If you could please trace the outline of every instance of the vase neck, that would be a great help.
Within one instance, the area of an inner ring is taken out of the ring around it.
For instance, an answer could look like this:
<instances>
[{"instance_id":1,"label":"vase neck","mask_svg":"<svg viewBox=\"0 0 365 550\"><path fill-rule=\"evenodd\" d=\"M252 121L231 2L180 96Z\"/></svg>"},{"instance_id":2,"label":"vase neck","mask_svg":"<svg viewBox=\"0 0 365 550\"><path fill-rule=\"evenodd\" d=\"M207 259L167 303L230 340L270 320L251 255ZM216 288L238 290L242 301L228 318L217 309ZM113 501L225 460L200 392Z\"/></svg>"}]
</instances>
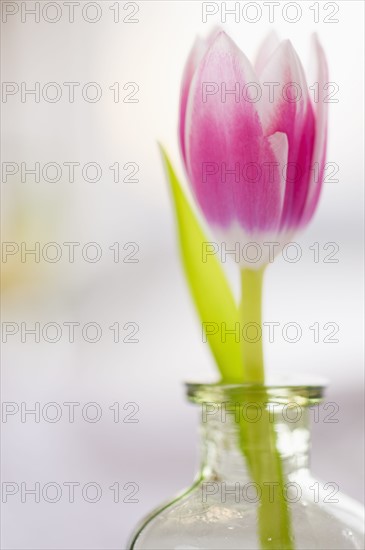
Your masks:
<instances>
[{"instance_id":1,"label":"vase neck","mask_svg":"<svg viewBox=\"0 0 365 550\"><path fill-rule=\"evenodd\" d=\"M309 411L307 406L301 406L296 403L279 403L259 401L241 401L243 402L201 403L201 418L201 474L203 478L231 482L246 482L252 479L252 473L255 468L254 462L261 464L275 453L280 457L285 475L308 468L309 463L310 433Z\"/></svg>"}]
</instances>

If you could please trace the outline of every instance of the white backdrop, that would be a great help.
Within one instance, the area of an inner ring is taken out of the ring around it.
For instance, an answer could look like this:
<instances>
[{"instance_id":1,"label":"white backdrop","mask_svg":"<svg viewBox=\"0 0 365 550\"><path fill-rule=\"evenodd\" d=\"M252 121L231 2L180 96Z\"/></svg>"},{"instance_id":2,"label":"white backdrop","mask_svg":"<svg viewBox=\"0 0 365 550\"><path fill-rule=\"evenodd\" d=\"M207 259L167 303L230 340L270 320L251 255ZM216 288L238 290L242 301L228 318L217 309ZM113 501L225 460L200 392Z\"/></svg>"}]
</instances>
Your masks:
<instances>
[{"instance_id":1,"label":"white backdrop","mask_svg":"<svg viewBox=\"0 0 365 550\"><path fill-rule=\"evenodd\" d=\"M5 262L3 255L3 320L2 398L3 549L111 549L123 547L137 519L191 482L197 464L196 430L199 412L185 402L183 381L215 378L214 365L192 307L177 252L174 215L156 142L165 143L182 178L186 183L177 145L177 113L182 67L196 35L221 24L222 3L215 3L219 13L202 23L202 2L82 2L74 7L74 22L70 22L70 7L64 2L40 2L39 22L28 10L36 9L35 2L2 2L2 81L15 93L2 96L2 169L14 170L6 182L2 172L3 242L14 252ZM274 28L282 38L289 38L306 64L309 50L310 32L317 31L327 54L331 80L339 86L338 102L330 105L328 161L338 163L338 183L326 183L315 218L297 240L304 252L300 262L290 263L279 257L265 275L264 320L299 323L304 331L296 345L285 341L280 332L272 345L264 342L267 368L273 377L277 371L325 376L330 382L326 400L337 404L339 422L314 424L313 472L361 501L363 499L363 2L298 2L301 13L296 23L284 21L294 17L294 8L282 1L271 24L266 7L257 23L249 23L241 13L238 23L230 15L223 26L251 60L268 30ZM42 170L50 162L58 163L63 171L59 181L53 183L42 178ZM328 322L338 323L338 343L324 343L323 327ZM121 179L138 168L137 181L114 182L111 166L119 162ZM323 246L332 241L338 246L337 263L325 263ZM315 343L309 326L317 321L321 327L321 342ZM40 162L41 180L22 172ZM40 85L40 101L20 93ZM313 262L312 244L320 243L320 262ZM39 245L39 262L24 252ZM75 181L70 181L67 163L75 162ZM40 341L26 331L39 323ZM93 167L82 170L88 162L103 170L98 182ZM126 103L122 99L135 90L138 102ZM69 340L70 323L78 323L72 343ZM237 291L235 266L227 266ZM57 103L44 99L61 90ZM97 102L88 101L98 89L102 94ZM71 85L74 82L75 102L68 100ZM113 102L118 82L121 101ZM39 408L39 419L25 410ZM74 243L74 261L70 261L70 246ZM62 254L56 263L49 260L55 254ZM119 322L119 342L113 342ZM122 342L129 335L138 342ZM254 11L243 11L252 20Z\"/></svg>"}]
</instances>

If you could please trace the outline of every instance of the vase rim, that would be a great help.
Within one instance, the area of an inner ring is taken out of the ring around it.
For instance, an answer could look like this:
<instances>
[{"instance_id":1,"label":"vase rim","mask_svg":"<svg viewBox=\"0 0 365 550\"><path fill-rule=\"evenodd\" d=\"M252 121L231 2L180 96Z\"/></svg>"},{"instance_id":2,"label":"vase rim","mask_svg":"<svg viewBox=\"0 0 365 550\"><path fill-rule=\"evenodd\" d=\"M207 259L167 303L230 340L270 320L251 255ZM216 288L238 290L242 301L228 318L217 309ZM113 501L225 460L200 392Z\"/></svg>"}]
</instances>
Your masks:
<instances>
[{"instance_id":1,"label":"vase rim","mask_svg":"<svg viewBox=\"0 0 365 550\"><path fill-rule=\"evenodd\" d=\"M286 377L273 382L273 383L258 384L242 383L226 383L218 382L212 383L186 382L185 386L189 400L198 403L209 401L226 401L230 399L240 399L243 401L250 397L261 397L283 401L298 400L303 400L310 404L321 400L324 394L327 384L325 379L318 377L311 377L305 384L297 377Z\"/></svg>"}]
</instances>

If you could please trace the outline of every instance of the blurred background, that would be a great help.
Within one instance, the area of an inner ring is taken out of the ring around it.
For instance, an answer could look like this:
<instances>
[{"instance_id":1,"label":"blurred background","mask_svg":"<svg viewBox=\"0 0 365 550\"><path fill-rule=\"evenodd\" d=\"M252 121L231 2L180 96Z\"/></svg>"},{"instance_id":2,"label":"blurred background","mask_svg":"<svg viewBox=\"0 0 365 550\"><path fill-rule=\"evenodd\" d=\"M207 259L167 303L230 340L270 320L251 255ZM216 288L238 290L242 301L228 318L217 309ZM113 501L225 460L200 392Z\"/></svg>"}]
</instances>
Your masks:
<instances>
[{"instance_id":1,"label":"blurred background","mask_svg":"<svg viewBox=\"0 0 365 550\"><path fill-rule=\"evenodd\" d=\"M319 422L313 424L312 468L315 476L338 484L341 490L363 501L363 378L364 368L363 345L363 2L354 1L321 3L300 2L299 20L288 2L279 2L272 23L264 4L240 2L240 16L222 21L222 3L210 3L217 12L202 22L202 2L80 2L72 8L64 2L37 3L29 2L2 2L2 242L2 413L3 549L123 549L134 526L149 510L190 484L198 463L197 438L199 411L185 400L183 382L189 380L205 381L217 379L215 367L190 299L180 264L172 206L156 140L165 144L185 185L186 181L177 144L177 120L180 80L186 58L197 33L205 36L214 25L221 24L251 60L261 41L271 29L291 39L306 67L310 67L309 50L311 32L317 32L329 59L330 80L338 85L337 102L330 105L328 161L338 164L337 181L325 183L319 207L308 229L294 239L301 245L302 258L293 264L279 257L266 273L263 319L281 323L274 343L265 342L266 365L271 378L280 372L301 374L305 381L319 375L329 380L325 401L335 403L337 423L325 423L322 418L333 410L322 411ZM280 328L290 321L302 326L302 338L295 344L284 340ZM226 268L236 292L239 277L234 264ZM333 343L324 341L331 331L325 323L335 323L339 329ZM319 342L314 342L313 323L319 323ZM323 261L334 249L336 262ZM258 4L262 11L261 18L253 23ZM313 244L320 259L314 262ZM39 88L39 97L28 92ZM39 178L29 173L39 169Z\"/></svg>"}]
</instances>

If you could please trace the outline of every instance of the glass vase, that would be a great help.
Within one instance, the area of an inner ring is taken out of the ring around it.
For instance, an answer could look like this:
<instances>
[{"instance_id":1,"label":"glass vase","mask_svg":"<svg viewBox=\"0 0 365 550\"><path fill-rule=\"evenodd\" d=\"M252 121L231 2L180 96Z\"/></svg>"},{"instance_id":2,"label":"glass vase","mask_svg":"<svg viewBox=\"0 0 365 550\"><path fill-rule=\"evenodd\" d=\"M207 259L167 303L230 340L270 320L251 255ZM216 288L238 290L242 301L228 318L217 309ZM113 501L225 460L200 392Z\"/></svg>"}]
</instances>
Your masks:
<instances>
[{"instance_id":1,"label":"glass vase","mask_svg":"<svg viewBox=\"0 0 365 550\"><path fill-rule=\"evenodd\" d=\"M128 548L135 550L261 549L265 550L364 549L364 523L362 506L339 492L335 482L322 482L312 477L309 468L310 432L310 409L318 405L322 396L322 386L299 386L209 385L187 384L188 398L201 407L201 468L193 485L178 497L154 511L145 519L132 537Z\"/></svg>"}]
</instances>

